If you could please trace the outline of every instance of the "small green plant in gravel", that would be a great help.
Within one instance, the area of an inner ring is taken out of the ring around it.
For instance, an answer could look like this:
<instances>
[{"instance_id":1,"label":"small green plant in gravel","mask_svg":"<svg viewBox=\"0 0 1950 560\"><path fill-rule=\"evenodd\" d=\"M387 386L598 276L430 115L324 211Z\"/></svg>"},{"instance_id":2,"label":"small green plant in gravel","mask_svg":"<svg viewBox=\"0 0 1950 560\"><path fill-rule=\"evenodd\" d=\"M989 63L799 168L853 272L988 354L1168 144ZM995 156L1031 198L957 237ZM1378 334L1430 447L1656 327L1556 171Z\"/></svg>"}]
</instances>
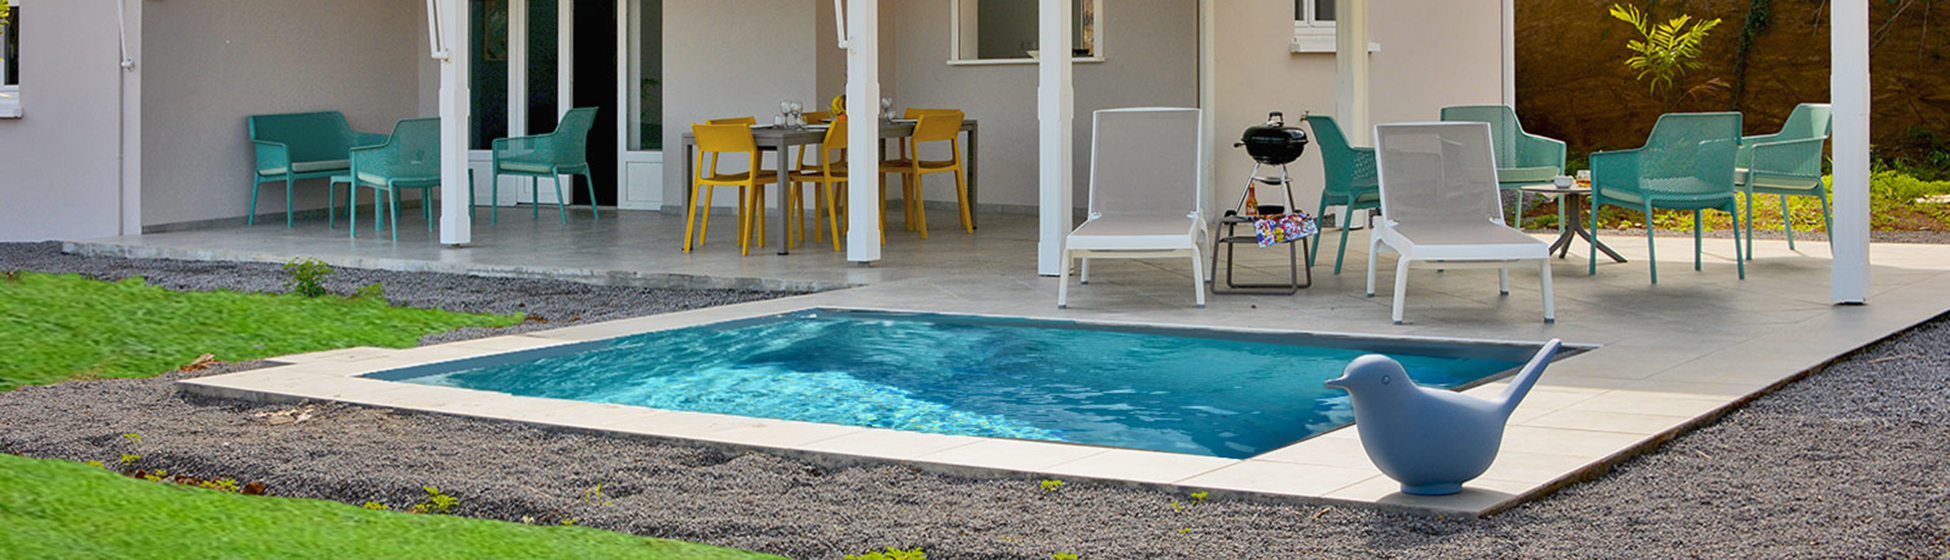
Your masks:
<instances>
[{"instance_id":1,"label":"small green plant in gravel","mask_svg":"<svg viewBox=\"0 0 1950 560\"><path fill-rule=\"evenodd\" d=\"M584 491L579 499L580 502L600 506L605 506L614 504L610 501L603 495L602 490L603 483L599 481L593 488Z\"/></svg>"},{"instance_id":2,"label":"small green plant in gravel","mask_svg":"<svg viewBox=\"0 0 1950 560\"><path fill-rule=\"evenodd\" d=\"M1061 480L1047 479L1039 482L1039 488L1047 492L1054 492L1060 489L1065 483Z\"/></svg>"},{"instance_id":3,"label":"small green plant in gravel","mask_svg":"<svg viewBox=\"0 0 1950 560\"><path fill-rule=\"evenodd\" d=\"M388 505L372 501L366 501L361 507L368 510L383 511L387 511L391 509Z\"/></svg>"},{"instance_id":4,"label":"small green plant in gravel","mask_svg":"<svg viewBox=\"0 0 1950 560\"><path fill-rule=\"evenodd\" d=\"M319 281L337 272L325 263L314 258L296 258L282 265L282 269L288 274L289 278L285 285L292 293L311 298L322 297L330 293Z\"/></svg>"},{"instance_id":5,"label":"small green plant in gravel","mask_svg":"<svg viewBox=\"0 0 1950 560\"><path fill-rule=\"evenodd\" d=\"M353 299L382 302L385 302L385 289L382 283L377 282L358 288L352 296Z\"/></svg>"},{"instance_id":6,"label":"small green plant in gravel","mask_svg":"<svg viewBox=\"0 0 1950 560\"><path fill-rule=\"evenodd\" d=\"M846 555L845 560L926 560L926 554L919 548L904 551L890 546L885 552L871 552L860 555Z\"/></svg>"},{"instance_id":7,"label":"small green plant in gravel","mask_svg":"<svg viewBox=\"0 0 1950 560\"><path fill-rule=\"evenodd\" d=\"M409 510L414 513L431 514L448 514L452 512L452 508L459 503L459 499L443 493L435 487L424 485L423 490L428 494L426 502L413 505Z\"/></svg>"},{"instance_id":8,"label":"small green plant in gravel","mask_svg":"<svg viewBox=\"0 0 1950 560\"><path fill-rule=\"evenodd\" d=\"M1050 560L1079 560L1079 555L1067 553L1053 553Z\"/></svg>"}]
</instances>

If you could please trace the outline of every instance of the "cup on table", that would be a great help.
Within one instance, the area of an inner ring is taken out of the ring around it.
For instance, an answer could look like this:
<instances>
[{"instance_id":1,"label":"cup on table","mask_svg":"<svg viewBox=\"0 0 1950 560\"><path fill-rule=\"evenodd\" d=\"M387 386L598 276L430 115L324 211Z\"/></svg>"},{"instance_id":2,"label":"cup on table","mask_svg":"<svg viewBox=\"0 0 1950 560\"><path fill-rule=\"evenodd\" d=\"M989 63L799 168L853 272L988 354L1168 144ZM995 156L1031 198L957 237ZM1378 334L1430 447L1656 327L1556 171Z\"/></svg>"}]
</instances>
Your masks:
<instances>
[{"instance_id":1,"label":"cup on table","mask_svg":"<svg viewBox=\"0 0 1950 560\"><path fill-rule=\"evenodd\" d=\"M1587 169L1585 170L1580 170L1576 172L1576 180L1579 182L1589 182L1591 179L1591 171Z\"/></svg>"},{"instance_id":2,"label":"cup on table","mask_svg":"<svg viewBox=\"0 0 1950 560\"><path fill-rule=\"evenodd\" d=\"M1572 176L1564 175L1554 177L1553 184L1556 188L1561 189L1571 188L1575 181Z\"/></svg>"}]
</instances>

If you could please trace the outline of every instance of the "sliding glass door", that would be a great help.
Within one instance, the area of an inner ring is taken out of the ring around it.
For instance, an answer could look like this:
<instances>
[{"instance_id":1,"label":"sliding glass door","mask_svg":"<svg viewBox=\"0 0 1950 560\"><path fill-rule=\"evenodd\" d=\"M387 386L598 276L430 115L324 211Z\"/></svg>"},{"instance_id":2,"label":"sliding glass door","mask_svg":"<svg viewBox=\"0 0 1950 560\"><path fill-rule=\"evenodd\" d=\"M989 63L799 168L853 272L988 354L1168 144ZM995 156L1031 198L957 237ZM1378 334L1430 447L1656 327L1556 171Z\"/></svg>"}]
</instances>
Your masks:
<instances>
[{"instance_id":1,"label":"sliding glass door","mask_svg":"<svg viewBox=\"0 0 1950 560\"><path fill-rule=\"evenodd\" d=\"M504 177L498 183L490 180L491 144L494 139L553 131L560 113L567 110L561 91L572 69L564 63L562 38L573 26L562 16L561 7L570 3L565 0L470 0L471 50L470 166L475 172L476 201L481 205L497 199L501 205L539 202L553 205L556 193L545 184L536 201L533 197L526 178ZM489 190L499 187L498 198Z\"/></svg>"}]
</instances>

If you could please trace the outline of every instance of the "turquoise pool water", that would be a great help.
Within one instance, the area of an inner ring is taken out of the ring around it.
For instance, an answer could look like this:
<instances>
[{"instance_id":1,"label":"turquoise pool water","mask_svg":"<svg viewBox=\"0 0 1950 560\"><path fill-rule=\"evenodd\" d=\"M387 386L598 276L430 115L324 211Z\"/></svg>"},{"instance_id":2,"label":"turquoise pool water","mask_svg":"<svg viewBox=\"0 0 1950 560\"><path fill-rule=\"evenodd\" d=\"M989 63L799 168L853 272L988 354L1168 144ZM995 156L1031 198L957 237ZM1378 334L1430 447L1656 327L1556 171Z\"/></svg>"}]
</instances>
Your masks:
<instances>
[{"instance_id":1,"label":"turquoise pool water","mask_svg":"<svg viewBox=\"0 0 1950 560\"><path fill-rule=\"evenodd\" d=\"M541 352L516 353L492 360L378 373L370 377L530 396L935 433L1055 441L1233 458L1257 455L1353 421L1345 393L1322 386L1358 355L1380 351L1401 361L1418 383L1452 388L1520 366L1530 350L1519 347L1181 329L1137 329L1072 323L952 316L821 310L635 335Z\"/></svg>"}]
</instances>

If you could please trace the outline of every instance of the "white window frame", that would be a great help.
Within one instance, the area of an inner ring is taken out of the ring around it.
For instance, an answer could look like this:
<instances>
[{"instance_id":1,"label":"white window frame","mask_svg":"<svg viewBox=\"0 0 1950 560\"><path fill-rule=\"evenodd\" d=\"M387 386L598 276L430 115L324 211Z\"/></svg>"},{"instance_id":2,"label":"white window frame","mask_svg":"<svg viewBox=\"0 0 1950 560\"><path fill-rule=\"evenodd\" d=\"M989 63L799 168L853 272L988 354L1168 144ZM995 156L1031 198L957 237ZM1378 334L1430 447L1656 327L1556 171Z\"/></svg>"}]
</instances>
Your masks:
<instances>
[{"instance_id":1,"label":"white window frame","mask_svg":"<svg viewBox=\"0 0 1950 560\"><path fill-rule=\"evenodd\" d=\"M1007 59L990 59L962 58L962 41L964 26L962 19L963 3L980 0L951 0L951 17L949 55L947 64L953 66L1028 65L1037 64L1037 57L1030 57ZM1105 59L1105 8L1103 0L1084 0L1093 3L1094 25L1092 56L1086 57L1073 57L1073 63L1102 63Z\"/></svg>"},{"instance_id":2,"label":"white window frame","mask_svg":"<svg viewBox=\"0 0 1950 560\"><path fill-rule=\"evenodd\" d=\"M21 118L22 114L20 87L16 85L0 85L0 119L16 119ZM28 0L11 0L10 5L13 10L19 10ZM0 75L4 75L5 70L4 65L0 65ZM18 30L7 30L13 33L18 33ZM5 82L3 78L0 82Z\"/></svg>"},{"instance_id":3,"label":"white window frame","mask_svg":"<svg viewBox=\"0 0 1950 560\"><path fill-rule=\"evenodd\" d=\"M1295 18L1294 31L1290 49L1292 53L1337 53L1336 24L1335 20L1317 21L1317 1L1307 0L1303 2L1304 18ZM1370 41L1368 50L1371 53L1380 51L1380 44Z\"/></svg>"}]
</instances>

